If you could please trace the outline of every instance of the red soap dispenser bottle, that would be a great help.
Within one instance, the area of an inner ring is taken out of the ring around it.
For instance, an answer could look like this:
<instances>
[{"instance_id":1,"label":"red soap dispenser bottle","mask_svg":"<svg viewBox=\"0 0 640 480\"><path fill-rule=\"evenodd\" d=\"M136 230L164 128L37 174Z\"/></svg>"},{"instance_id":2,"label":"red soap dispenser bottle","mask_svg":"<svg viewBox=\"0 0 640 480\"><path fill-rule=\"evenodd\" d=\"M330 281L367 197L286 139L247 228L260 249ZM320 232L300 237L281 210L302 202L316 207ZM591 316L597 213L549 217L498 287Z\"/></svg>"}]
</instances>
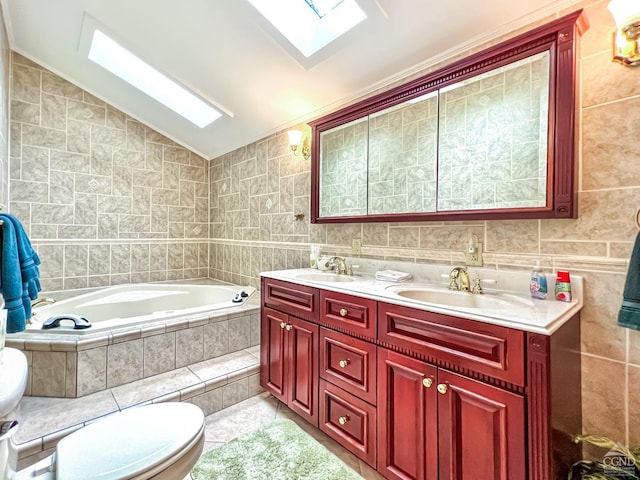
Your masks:
<instances>
[{"instance_id":1,"label":"red soap dispenser bottle","mask_svg":"<svg viewBox=\"0 0 640 480\"><path fill-rule=\"evenodd\" d=\"M555 294L556 300L561 301L570 302L572 298L571 296L571 292L570 273L567 271L558 271L555 286Z\"/></svg>"}]
</instances>

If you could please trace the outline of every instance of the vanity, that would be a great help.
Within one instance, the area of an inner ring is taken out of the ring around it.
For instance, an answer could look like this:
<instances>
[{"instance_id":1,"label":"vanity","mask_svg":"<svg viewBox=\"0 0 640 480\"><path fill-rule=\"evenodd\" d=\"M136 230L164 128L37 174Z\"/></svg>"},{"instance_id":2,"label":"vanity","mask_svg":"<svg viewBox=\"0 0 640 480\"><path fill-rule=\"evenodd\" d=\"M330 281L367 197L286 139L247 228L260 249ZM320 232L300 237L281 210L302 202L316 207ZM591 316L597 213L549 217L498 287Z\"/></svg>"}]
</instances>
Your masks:
<instances>
[{"instance_id":1,"label":"vanity","mask_svg":"<svg viewBox=\"0 0 640 480\"><path fill-rule=\"evenodd\" d=\"M303 418L319 428L388 479L539 480L565 479L568 467L580 457L580 447L572 442L572 435L581 432L580 310L582 306L582 278L573 276L574 301L568 303L528 298L528 272L491 272L499 277L496 286L510 290L486 289L481 295L447 289L450 266L421 265L427 272L419 280L400 283L378 281L371 275L341 275L309 269L286 270L261 273L261 385Z\"/></svg>"}]
</instances>

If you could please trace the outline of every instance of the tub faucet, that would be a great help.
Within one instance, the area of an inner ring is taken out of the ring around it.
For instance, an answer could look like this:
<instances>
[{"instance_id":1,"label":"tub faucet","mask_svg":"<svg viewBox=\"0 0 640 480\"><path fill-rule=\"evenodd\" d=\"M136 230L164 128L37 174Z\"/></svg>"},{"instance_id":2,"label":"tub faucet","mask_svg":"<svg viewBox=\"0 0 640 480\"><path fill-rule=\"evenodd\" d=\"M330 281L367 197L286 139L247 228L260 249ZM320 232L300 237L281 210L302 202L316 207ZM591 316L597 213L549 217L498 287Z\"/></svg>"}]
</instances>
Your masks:
<instances>
[{"instance_id":1,"label":"tub faucet","mask_svg":"<svg viewBox=\"0 0 640 480\"><path fill-rule=\"evenodd\" d=\"M468 273L466 267L456 267L451 270L449 277L451 281L448 288L451 290L457 290L467 292L470 290L470 282Z\"/></svg>"},{"instance_id":2,"label":"tub faucet","mask_svg":"<svg viewBox=\"0 0 640 480\"><path fill-rule=\"evenodd\" d=\"M353 271L344 258L339 256L333 256L330 260L336 267L336 274L343 274L352 275Z\"/></svg>"},{"instance_id":3,"label":"tub faucet","mask_svg":"<svg viewBox=\"0 0 640 480\"><path fill-rule=\"evenodd\" d=\"M42 299L37 299L31 302L31 308L33 308L40 305L47 304L51 304L55 303L56 300L51 298L40 298Z\"/></svg>"}]
</instances>

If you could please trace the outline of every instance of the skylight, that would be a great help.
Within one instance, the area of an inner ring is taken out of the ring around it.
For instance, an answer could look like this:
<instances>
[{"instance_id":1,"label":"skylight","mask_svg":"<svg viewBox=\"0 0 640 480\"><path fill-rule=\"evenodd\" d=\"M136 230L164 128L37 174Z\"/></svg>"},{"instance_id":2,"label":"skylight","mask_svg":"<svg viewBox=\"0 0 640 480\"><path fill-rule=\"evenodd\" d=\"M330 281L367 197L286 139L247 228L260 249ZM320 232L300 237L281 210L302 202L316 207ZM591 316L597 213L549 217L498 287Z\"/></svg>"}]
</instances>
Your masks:
<instances>
[{"instance_id":1,"label":"skylight","mask_svg":"<svg viewBox=\"0 0 640 480\"><path fill-rule=\"evenodd\" d=\"M249 0L249 2L305 56L309 57L319 50L327 45L365 19L366 15L354 0Z\"/></svg>"},{"instance_id":2,"label":"skylight","mask_svg":"<svg viewBox=\"0 0 640 480\"><path fill-rule=\"evenodd\" d=\"M156 100L201 128L206 127L221 116L220 112L136 56L99 30L95 29L88 58Z\"/></svg>"}]
</instances>

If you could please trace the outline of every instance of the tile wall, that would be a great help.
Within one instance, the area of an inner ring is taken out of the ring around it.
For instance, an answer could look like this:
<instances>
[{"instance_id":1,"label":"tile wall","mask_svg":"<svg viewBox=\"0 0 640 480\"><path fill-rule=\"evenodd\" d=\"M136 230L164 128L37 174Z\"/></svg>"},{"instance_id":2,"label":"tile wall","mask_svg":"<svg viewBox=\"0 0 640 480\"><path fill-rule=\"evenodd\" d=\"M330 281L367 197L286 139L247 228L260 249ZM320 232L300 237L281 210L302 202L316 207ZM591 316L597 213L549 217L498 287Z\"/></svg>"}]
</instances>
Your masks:
<instances>
[{"instance_id":1,"label":"tile wall","mask_svg":"<svg viewBox=\"0 0 640 480\"><path fill-rule=\"evenodd\" d=\"M12 53L10 151L10 211L21 220L42 260L41 271L43 289L52 290L100 286L120 283L198 278L207 275L208 249L208 162L200 157L78 87L18 54Z\"/></svg>"},{"instance_id":2,"label":"tile wall","mask_svg":"<svg viewBox=\"0 0 640 480\"><path fill-rule=\"evenodd\" d=\"M623 442L640 443L640 332L617 327L617 319L629 257L638 229L634 221L635 210L640 207L640 179L637 174L640 156L637 146L637 125L640 120L640 68L628 68L612 63L610 46L614 23L606 7L608 0L584 2L590 27L582 39L580 100L579 218L567 220L551 220L311 225L309 221L310 164L289 155L285 132L271 136L211 161L211 277L258 285L260 270L296 267L307 264L309 243L321 243L325 252L349 254L352 238L361 238L363 255L370 257L451 264L463 262L462 252L471 233L476 234L485 244L485 267L501 269L530 269L538 258L548 273L564 268L584 277L586 294L582 318L583 393L582 404L585 431L609 436ZM293 215L299 212L306 214L304 220L298 222Z\"/></svg>"}]
</instances>

